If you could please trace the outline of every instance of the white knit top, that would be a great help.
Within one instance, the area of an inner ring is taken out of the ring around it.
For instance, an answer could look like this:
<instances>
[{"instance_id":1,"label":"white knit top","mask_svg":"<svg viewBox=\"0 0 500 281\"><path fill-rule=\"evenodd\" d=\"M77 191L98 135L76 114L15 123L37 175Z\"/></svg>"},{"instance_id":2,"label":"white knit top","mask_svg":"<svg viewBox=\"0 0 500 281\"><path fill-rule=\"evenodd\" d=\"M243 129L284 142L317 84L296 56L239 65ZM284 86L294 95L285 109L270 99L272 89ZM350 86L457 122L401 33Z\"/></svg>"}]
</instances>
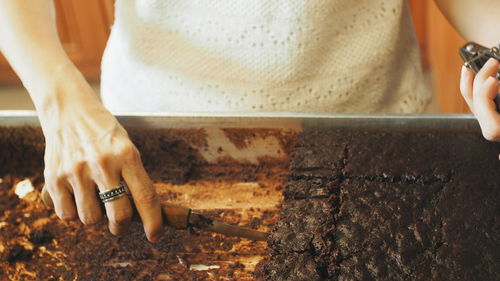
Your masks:
<instances>
[{"instance_id":1,"label":"white knit top","mask_svg":"<svg viewBox=\"0 0 500 281\"><path fill-rule=\"evenodd\" d=\"M116 0L115 21L102 63L101 95L105 106L114 111L211 112L256 112L381 113L416 113L424 111L432 96L423 78L418 48L412 26L410 14L405 0L219 0L215 1L197 0Z\"/></svg>"}]
</instances>

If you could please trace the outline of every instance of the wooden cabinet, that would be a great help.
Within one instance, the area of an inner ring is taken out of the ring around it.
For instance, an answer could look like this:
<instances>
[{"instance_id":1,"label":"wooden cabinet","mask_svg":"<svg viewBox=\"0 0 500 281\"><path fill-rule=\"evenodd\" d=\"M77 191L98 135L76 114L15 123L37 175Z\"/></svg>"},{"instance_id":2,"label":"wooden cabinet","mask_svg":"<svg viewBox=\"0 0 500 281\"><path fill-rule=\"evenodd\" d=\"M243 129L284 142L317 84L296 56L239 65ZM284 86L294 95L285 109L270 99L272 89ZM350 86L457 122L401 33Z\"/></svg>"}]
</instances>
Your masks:
<instances>
[{"instance_id":1,"label":"wooden cabinet","mask_svg":"<svg viewBox=\"0 0 500 281\"><path fill-rule=\"evenodd\" d=\"M87 78L89 81L98 81L100 74L100 61L109 35L110 27L113 21L113 0L54 0L56 11L56 17L59 36L64 47L69 56ZM20 80L12 70L3 56L0 56L0 84L20 84Z\"/></svg>"},{"instance_id":2,"label":"wooden cabinet","mask_svg":"<svg viewBox=\"0 0 500 281\"><path fill-rule=\"evenodd\" d=\"M435 96L441 113L466 113L470 112L460 93L459 87L461 66L464 65L458 54L458 49L463 46L466 42L454 29L448 22L440 12L433 0L410 0L415 26L422 54L424 66L431 74Z\"/></svg>"},{"instance_id":3,"label":"wooden cabinet","mask_svg":"<svg viewBox=\"0 0 500 281\"><path fill-rule=\"evenodd\" d=\"M433 0L409 0L422 53L424 65L431 73L435 91L440 110L444 113L453 113L468 112L467 106L461 97L459 91L459 76L462 63L458 55L457 51L465 42L448 23L440 13ZM114 0L54 0L57 12L57 21L60 38L69 56L90 81L98 81L100 73L100 62L113 20L113 8ZM21 83L8 65L4 58L0 56L0 84L12 84Z\"/></svg>"}]
</instances>

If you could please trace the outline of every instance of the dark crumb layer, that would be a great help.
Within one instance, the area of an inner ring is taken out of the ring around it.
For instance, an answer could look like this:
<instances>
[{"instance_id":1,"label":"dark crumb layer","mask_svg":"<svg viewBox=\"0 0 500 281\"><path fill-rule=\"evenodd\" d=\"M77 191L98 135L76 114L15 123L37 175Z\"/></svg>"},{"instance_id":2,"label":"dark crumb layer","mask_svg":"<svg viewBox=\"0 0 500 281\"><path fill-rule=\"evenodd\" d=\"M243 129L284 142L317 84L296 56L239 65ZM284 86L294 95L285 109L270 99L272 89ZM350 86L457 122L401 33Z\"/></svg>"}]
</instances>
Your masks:
<instances>
[{"instance_id":1,"label":"dark crumb layer","mask_svg":"<svg viewBox=\"0 0 500 281\"><path fill-rule=\"evenodd\" d=\"M275 225L268 241L271 252L270 258L261 264L255 274L259 279L268 280L331 280L336 277L338 253L334 248L334 215L337 210L334 206L338 205L338 197L332 193L329 198L317 198L298 200L287 200L283 203L279 221Z\"/></svg>"},{"instance_id":2,"label":"dark crumb layer","mask_svg":"<svg viewBox=\"0 0 500 281\"><path fill-rule=\"evenodd\" d=\"M311 252L319 255L328 253L332 246L332 234L334 210L329 199L306 199L289 201L283 203L279 222L275 226L269 240L269 244L272 249L279 253L304 252Z\"/></svg>"},{"instance_id":3,"label":"dark crumb layer","mask_svg":"<svg viewBox=\"0 0 500 281\"><path fill-rule=\"evenodd\" d=\"M496 219L500 206L499 160L500 144L485 141L480 135L462 133L354 131L350 130L322 130L318 131L307 131L298 136L291 163L291 175L284 189L285 201L282 207L281 216L269 240L272 253L257 272L264 280L500 280L500 222ZM333 228L332 239L318 252L312 245L315 238L315 230ZM296 260L307 266L308 279L296 270ZM311 204L311 200L323 201L325 197L335 198L326 206ZM326 214L332 212L334 217L325 218Z\"/></svg>"},{"instance_id":4,"label":"dark crumb layer","mask_svg":"<svg viewBox=\"0 0 500 281\"><path fill-rule=\"evenodd\" d=\"M9 247L9 248L7 252L5 260L10 263L16 262L19 261L30 261L33 254L33 250L28 249L23 246L19 244L14 244Z\"/></svg>"},{"instance_id":5,"label":"dark crumb layer","mask_svg":"<svg viewBox=\"0 0 500 281\"><path fill-rule=\"evenodd\" d=\"M203 130L187 129L156 130L146 129L130 128L128 132L131 139L140 151L145 168L154 181L166 181L178 184L186 182L193 167L201 164L205 164L196 147L203 148L206 144L206 135ZM41 129L32 127L0 127L0 175L10 175L18 177L27 177L37 174L42 174L44 165L43 159L45 144Z\"/></svg>"},{"instance_id":6,"label":"dark crumb layer","mask_svg":"<svg viewBox=\"0 0 500 281\"><path fill-rule=\"evenodd\" d=\"M445 184L438 183L422 186L414 184L382 183L347 180L341 185L340 210L337 219L335 238L343 258L340 264L340 280L430 280L436 275L443 276L443 269L439 267L436 261L436 251L444 244L440 215L435 211Z\"/></svg>"},{"instance_id":7,"label":"dark crumb layer","mask_svg":"<svg viewBox=\"0 0 500 281\"><path fill-rule=\"evenodd\" d=\"M297 180L291 180L286 184L284 192L285 200L301 199L312 198L325 198L330 196L331 194L338 193L340 180L330 180L323 178L316 178L306 179L302 178Z\"/></svg>"},{"instance_id":8,"label":"dark crumb layer","mask_svg":"<svg viewBox=\"0 0 500 281\"><path fill-rule=\"evenodd\" d=\"M290 253L286 254L282 254L272 255L269 260L265 260L258 265L255 272L256 278L267 281L305 281L322 280L322 274L318 270L316 262L314 260L315 258L309 253Z\"/></svg>"},{"instance_id":9,"label":"dark crumb layer","mask_svg":"<svg viewBox=\"0 0 500 281\"><path fill-rule=\"evenodd\" d=\"M200 155L197 148L203 148L207 145L206 134L204 130L198 129L174 130L176 129L159 129L155 130L147 129L129 128L128 131L130 137L141 153L141 157L145 168L151 178L156 181L164 181L171 182L175 184L181 184L187 181L193 167L204 163L203 159Z\"/></svg>"},{"instance_id":10,"label":"dark crumb layer","mask_svg":"<svg viewBox=\"0 0 500 281\"><path fill-rule=\"evenodd\" d=\"M500 186L495 184L475 186L454 181L424 185L393 183L383 183L352 180L346 180L341 186L341 208L337 218L336 236L337 244L343 258L340 264L340 280L498 280L499 274L498 266L500 259L498 254L500 242L500 223L495 219L494 210L499 210Z\"/></svg>"},{"instance_id":11,"label":"dark crumb layer","mask_svg":"<svg viewBox=\"0 0 500 281\"><path fill-rule=\"evenodd\" d=\"M34 174L41 174L43 170L43 159L45 144L43 135L40 128L28 127L23 127L19 128L15 127L4 127L0 126L0 176L9 174L13 176L31 176Z\"/></svg>"},{"instance_id":12,"label":"dark crumb layer","mask_svg":"<svg viewBox=\"0 0 500 281\"><path fill-rule=\"evenodd\" d=\"M346 133L349 137L348 153L344 173L348 176L373 180L414 182L427 183L440 181L445 183L455 174L466 174L470 175L495 172L499 172L494 168L498 166L498 156L500 152L500 145L485 141L480 135L467 133L405 132L393 132L355 131Z\"/></svg>"},{"instance_id":13,"label":"dark crumb layer","mask_svg":"<svg viewBox=\"0 0 500 281\"><path fill-rule=\"evenodd\" d=\"M305 178L315 177L338 178L340 175L340 171L344 164L346 149L347 138L343 131L331 130L329 131L307 131L301 134L297 139L296 145L291 154L292 158L290 165L291 171L292 178ZM309 145L313 143L315 145Z\"/></svg>"}]
</instances>

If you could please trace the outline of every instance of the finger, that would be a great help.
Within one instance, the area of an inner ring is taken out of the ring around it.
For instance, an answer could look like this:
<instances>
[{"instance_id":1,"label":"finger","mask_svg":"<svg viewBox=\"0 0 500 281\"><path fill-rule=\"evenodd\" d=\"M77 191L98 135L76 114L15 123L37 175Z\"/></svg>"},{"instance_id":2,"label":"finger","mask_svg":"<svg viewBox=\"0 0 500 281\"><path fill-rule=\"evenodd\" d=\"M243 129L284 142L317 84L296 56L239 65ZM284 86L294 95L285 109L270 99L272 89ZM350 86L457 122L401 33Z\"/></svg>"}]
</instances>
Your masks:
<instances>
[{"instance_id":1,"label":"finger","mask_svg":"<svg viewBox=\"0 0 500 281\"><path fill-rule=\"evenodd\" d=\"M125 164L122 170L122 175L125 180L126 181L132 195L134 202L142 221L146 235L149 241L154 242L158 241L161 235L163 227L161 208L156 192L149 177L143 167L139 153L135 147L131 147L129 151L127 151Z\"/></svg>"},{"instance_id":2,"label":"finger","mask_svg":"<svg viewBox=\"0 0 500 281\"><path fill-rule=\"evenodd\" d=\"M494 100L497 94L499 89L498 80L490 76L483 84L479 90L474 96L475 114L480 124L483 135L487 140L494 141L500 141L500 115L497 111L496 104Z\"/></svg>"},{"instance_id":3,"label":"finger","mask_svg":"<svg viewBox=\"0 0 500 281\"><path fill-rule=\"evenodd\" d=\"M473 112L473 87L474 73L468 68L464 66L462 66L461 74L460 87L460 91L470 110Z\"/></svg>"},{"instance_id":4,"label":"finger","mask_svg":"<svg viewBox=\"0 0 500 281\"><path fill-rule=\"evenodd\" d=\"M69 181L73 187L75 203L76 203L78 215L83 224L89 225L97 223L102 220L103 215L102 213L100 204L97 197L97 191L93 182L88 175L87 167L84 165L80 165L76 167L72 174L69 178Z\"/></svg>"},{"instance_id":5,"label":"finger","mask_svg":"<svg viewBox=\"0 0 500 281\"><path fill-rule=\"evenodd\" d=\"M499 67L499 63L496 59L492 58L490 58L484 65L480 71L477 74L474 80L473 85L473 92L474 94L480 91L483 85L489 77L495 77L497 72L498 72Z\"/></svg>"},{"instance_id":6,"label":"finger","mask_svg":"<svg viewBox=\"0 0 500 281\"><path fill-rule=\"evenodd\" d=\"M67 182L63 179L59 179L55 180L46 179L46 184L47 190L52 200L55 212L58 217L63 220L74 220L77 216L77 212L76 208L72 194L67 186Z\"/></svg>"},{"instance_id":7,"label":"finger","mask_svg":"<svg viewBox=\"0 0 500 281\"><path fill-rule=\"evenodd\" d=\"M54 204L47 189L47 187L45 184L42 188L41 193L42 200L46 207L51 208L55 207L54 206Z\"/></svg>"},{"instance_id":8,"label":"finger","mask_svg":"<svg viewBox=\"0 0 500 281\"><path fill-rule=\"evenodd\" d=\"M105 202L104 205L108 219L108 227L111 233L115 235L120 235L126 232L130 224L132 216L132 209L130 201L126 195L113 200ZM120 186L120 179L119 172L121 168L120 166L113 164L111 158L105 157L101 157L100 161L96 161L96 165L93 170L94 170L93 177L98 186L100 192L104 192Z\"/></svg>"}]
</instances>

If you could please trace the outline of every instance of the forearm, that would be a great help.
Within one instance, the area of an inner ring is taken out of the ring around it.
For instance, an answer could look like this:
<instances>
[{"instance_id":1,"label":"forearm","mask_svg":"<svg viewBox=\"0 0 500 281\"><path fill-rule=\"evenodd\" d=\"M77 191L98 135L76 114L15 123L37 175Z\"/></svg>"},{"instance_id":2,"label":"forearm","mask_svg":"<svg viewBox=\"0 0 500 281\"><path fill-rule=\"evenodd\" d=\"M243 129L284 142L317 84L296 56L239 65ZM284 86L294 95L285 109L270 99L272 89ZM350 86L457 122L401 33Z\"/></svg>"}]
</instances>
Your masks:
<instances>
[{"instance_id":1,"label":"forearm","mask_svg":"<svg viewBox=\"0 0 500 281\"><path fill-rule=\"evenodd\" d=\"M81 84L83 79L80 74L67 56L58 38L55 20L55 12L52 0L0 0L0 49L22 81L32 98L37 110L43 110L56 100L58 93L57 88L61 87L60 80L65 80L67 84Z\"/></svg>"},{"instance_id":2,"label":"forearm","mask_svg":"<svg viewBox=\"0 0 500 281\"><path fill-rule=\"evenodd\" d=\"M451 23L461 34L466 40L474 41L488 47L497 46L500 42L500 1L496 0L435 0L440 9L445 16Z\"/></svg>"}]
</instances>

